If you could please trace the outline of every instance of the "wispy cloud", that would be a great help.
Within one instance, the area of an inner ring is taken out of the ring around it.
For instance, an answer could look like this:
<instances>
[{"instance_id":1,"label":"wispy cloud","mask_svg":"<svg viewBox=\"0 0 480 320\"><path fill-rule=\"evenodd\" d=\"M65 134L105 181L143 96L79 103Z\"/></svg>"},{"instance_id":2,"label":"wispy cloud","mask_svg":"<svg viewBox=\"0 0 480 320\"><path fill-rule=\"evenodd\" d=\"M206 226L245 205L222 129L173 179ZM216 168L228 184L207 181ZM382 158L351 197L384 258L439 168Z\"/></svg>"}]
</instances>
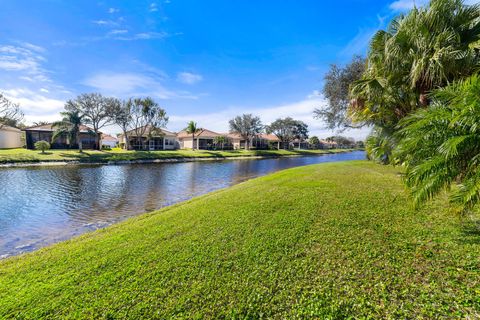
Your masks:
<instances>
[{"instance_id":1,"label":"wispy cloud","mask_svg":"<svg viewBox=\"0 0 480 320\"><path fill-rule=\"evenodd\" d=\"M108 13L111 14L118 13L120 10L117 8L110 7L108 10Z\"/></svg>"},{"instance_id":2,"label":"wispy cloud","mask_svg":"<svg viewBox=\"0 0 480 320\"><path fill-rule=\"evenodd\" d=\"M162 83L162 78L155 77L147 74L126 72L124 73L101 72L93 75L84 80L82 84L109 95L114 95L119 97L142 96L152 96L161 99L183 98L188 99L196 99L197 97L185 91L176 91L167 89Z\"/></svg>"},{"instance_id":3,"label":"wispy cloud","mask_svg":"<svg viewBox=\"0 0 480 320\"><path fill-rule=\"evenodd\" d=\"M203 76L202 75L189 72L181 72L177 74L177 81L187 84L194 84L203 80Z\"/></svg>"},{"instance_id":4,"label":"wispy cloud","mask_svg":"<svg viewBox=\"0 0 480 320\"><path fill-rule=\"evenodd\" d=\"M154 2L150 4L149 7L149 11L152 12L156 12L158 11L158 7L157 3Z\"/></svg>"},{"instance_id":5,"label":"wispy cloud","mask_svg":"<svg viewBox=\"0 0 480 320\"><path fill-rule=\"evenodd\" d=\"M91 22L93 23L100 26L119 26L119 22L112 20L95 20Z\"/></svg>"},{"instance_id":6,"label":"wispy cloud","mask_svg":"<svg viewBox=\"0 0 480 320\"><path fill-rule=\"evenodd\" d=\"M228 132L228 121L237 115L245 113L251 113L260 117L264 124L268 124L279 118L290 117L303 121L309 125L310 135L316 135L320 137L326 137L335 134L335 132L325 129L325 124L320 121L313 118L313 110L318 107L322 106L326 103L323 97L316 94L311 94L303 100L286 104L257 108L236 106L226 107L221 111L215 112L184 115L170 115L169 128L172 130L178 131L185 127L186 123L192 120L196 121L198 125L218 132ZM360 130L351 130L342 134L352 136L358 139L364 139L370 130L367 128Z\"/></svg>"},{"instance_id":7,"label":"wispy cloud","mask_svg":"<svg viewBox=\"0 0 480 320\"><path fill-rule=\"evenodd\" d=\"M20 78L21 76L26 80L47 82L50 81L48 73L41 65L46 61L45 57L40 53L45 51L45 49L41 47L28 43L26 43L22 46L6 45L0 46L0 70L3 70L7 72L16 72Z\"/></svg>"}]
</instances>

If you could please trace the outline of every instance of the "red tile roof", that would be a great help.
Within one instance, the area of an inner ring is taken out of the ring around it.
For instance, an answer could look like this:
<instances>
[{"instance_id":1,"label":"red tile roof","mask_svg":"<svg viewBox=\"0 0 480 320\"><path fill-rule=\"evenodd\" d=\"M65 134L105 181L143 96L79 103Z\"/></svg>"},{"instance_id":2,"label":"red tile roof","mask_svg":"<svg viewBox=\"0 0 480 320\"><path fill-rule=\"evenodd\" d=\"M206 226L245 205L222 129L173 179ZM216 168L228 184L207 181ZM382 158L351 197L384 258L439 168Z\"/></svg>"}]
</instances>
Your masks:
<instances>
[{"instance_id":1,"label":"red tile roof","mask_svg":"<svg viewBox=\"0 0 480 320\"><path fill-rule=\"evenodd\" d=\"M201 129L195 134L195 138L212 138L220 136L224 136L222 134L206 129ZM191 138L192 136L192 134L187 133L184 129L177 134L178 139L179 138Z\"/></svg>"}]
</instances>

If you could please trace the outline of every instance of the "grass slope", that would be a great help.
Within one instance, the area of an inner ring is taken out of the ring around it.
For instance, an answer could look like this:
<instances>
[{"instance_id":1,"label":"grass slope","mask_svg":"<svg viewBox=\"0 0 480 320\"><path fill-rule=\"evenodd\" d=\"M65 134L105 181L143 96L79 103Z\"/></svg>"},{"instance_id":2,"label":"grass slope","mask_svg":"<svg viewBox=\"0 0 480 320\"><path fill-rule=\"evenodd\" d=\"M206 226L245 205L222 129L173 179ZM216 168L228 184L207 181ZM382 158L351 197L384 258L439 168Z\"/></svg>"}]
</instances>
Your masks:
<instances>
[{"instance_id":1,"label":"grass slope","mask_svg":"<svg viewBox=\"0 0 480 320\"><path fill-rule=\"evenodd\" d=\"M323 318L364 317L393 318L480 317L480 235L448 210L445 199L438 200L422 210L414 211L406 197L396 169L360 161L316 165L291 169L253 180L170 207L134 218L105 229L19 257L10 258L0 263L0 317L39 318L193 318L230 317L247 318L271 317L275 318L316 317Z\"/></svg>"},{"instance_id":2,"label":"grass slope","mask_svg":"<svg viewBox=\"0 0 480 320\"><path fill-rule=\"evenodd\" d=\"M24 149L0 149L0 163L33 163L38 162L71 161L105 163L111 161L146 160L163 159L207 158L226 158L256 156L270 156L275 157L281 156L304 155L313 155L351 151L351 149L325 150L252 150L248 151L244 150L219 151L191 150L157 151L127 151L120 149L114 149L111 151L105 151L85 150L82 154L75 150L48 150L44 155L40 151Z\"/></svg>"}]
</instances>

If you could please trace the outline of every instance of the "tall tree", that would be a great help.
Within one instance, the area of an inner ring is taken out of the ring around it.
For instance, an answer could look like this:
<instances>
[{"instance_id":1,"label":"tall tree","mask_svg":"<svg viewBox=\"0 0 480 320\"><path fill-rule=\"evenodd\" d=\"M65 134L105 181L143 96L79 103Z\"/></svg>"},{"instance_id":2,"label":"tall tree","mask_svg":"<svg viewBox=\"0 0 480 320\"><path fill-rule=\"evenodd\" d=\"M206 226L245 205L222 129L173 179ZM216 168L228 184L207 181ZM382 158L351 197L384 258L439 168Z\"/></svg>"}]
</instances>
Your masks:
<instances>
[{"instance_id":1,"label":"tall tree","mask_svg":"<svg viewBox=\"0 0 480 320\"><path fill-rule=\"evenodd\" d=\"M367 140L367 150L394 150L396 140L386 136L395 132L398 121L420 108L424 108L430 104L429 93L436 88L443 87L453 81L465 78L475 72L480 67L480 8L479 4L468 6L461 0L432 0L427 6L413 9L407 14L395 18L386 30L378 31L371 41L367 61L367 67L362 78L353 85L351 92L353 99L349 110L355 120L378 127L374 134L382 134ZM378 145L368 146L369 143L383 143L383 148Z\"/></svg>"},{"instance_id":2,"label":"tall tree","mask_svg":"<svg viewBox=\"0 0 480 320\"><path fill-rule=\"evenodd\" d=\"M71 149L74 145L78 145L79 151L83 153L82 143L80 137L81 126L83 121L83 117L77 109L72 111L66 111L60 113L63 117L61 121L54 122L51 127L55 129L52 138L52 143L59 137L63 135L67 137L69 145Z\"/></svg>"},{"instance_id":3,"label":"tall tree","mask_svg":"<svg viewBox=\"0 0 480 320\"><path fill-rule=\"evenodd\" d=\"M314 109L314 118L324 121L328 129L338 129L342 131L349 128L357 128L363 126L363 122L353 124L352 119L349 115L350 95L350 88L355 81L360 80L365 70L365 59L360 56L354 56L350 63L343 67L335 64L330 65L330 69L324 78L324 84L322 92L327 102L326 106Z\"/></svg>"},{"instance_id":4,"label":"tall tree","mask_svg":"<svg viewBox=\"0 0 480 320\"><path fill-rule=\"evenodd\" d=\"M257 135L263 130L263 126L260 118L251 114L244 114L240 116L237 116L229 121L230 132L235 133L241 136L245 141L247 151L250 149L250 140Z\"/></svg>"},{"instance_id":5,"label":"tall tree","mask_svg":"<svg viewBox=\"0 0 480 320\"><path fill-rule=\"evenodd\" d=\"M276 135L281 141L283 145L284 149L288 149L291 143L296 139L300 141L304 140L308 138L308 125L301 121L292 119L291 116L283 119L278 119L270 124L266 128L267 133L272 133Z\"/></svg>"},{"instance_id":6,"label":"tall tree","mask_svg":"<svg viewBox=\"0 0 480 320\"><path fill-rule=\"evenodd\" d=\"M0 92L0 129L6 125L15 127L18 126L23 119L24 115L20 108L19 104L13 102L7 98Z\"/></svg>"},{"instance_id":7,"label":"tall tree","mask_svg":"<svg viewBox=\"0 0 480 320\"><path fill-rule=\"evenodd\" d=\"M195 136L198 132L202 130L203 129L198 127L196 122L192 121L189 121L185 130L187 134L191 134L192 136L192 150L195 150Z\"/></svg>"},{"instance_id":8,"label":"tall tree","mask_svg":"<svg viewBox=\"0 0 480 320\"><path fill-rule=\"evenodd\" d=\"M95 134L96 148L100 150L100 129L109 124L113 123L114 119L114 114L116 103L119 101L114 98L105 97L98 93L90 93L88 94L82 94L73 100L67 101L65 108L68 111L78 111L86 123L92 126L93 131Z\"/></svg>"},{"instance_id":9,"label":"tall tree","mask_svg":"<svg viewBox=\"0 0 480 320\"><path fill-rule=\"evenodd\" d=\"M114 123L120 127L125 138L125 149L128 150L130 149L129 140L127 133L128 132L132 122L132 107L133 103L132 99L126 99L128 100L118 101L115 104L114 119Z\"/></svg>"},{"instance_id":10,"label":"tall tree","mask_svg":"<svg viewBox=\"0 0 480 320\"><path fill-rule=\"evenodd\" d=\"M137 144L142 145L142 148L146 148L146 145L143 145L143 137L147 137L145 143L147 143L151 137L152 133L158 132L160 128L165 127L168 122L168 118L164 109L150 97L144 98L136 98L132 100L131 109L131 121Z\"/></svg>"}]
</instances>

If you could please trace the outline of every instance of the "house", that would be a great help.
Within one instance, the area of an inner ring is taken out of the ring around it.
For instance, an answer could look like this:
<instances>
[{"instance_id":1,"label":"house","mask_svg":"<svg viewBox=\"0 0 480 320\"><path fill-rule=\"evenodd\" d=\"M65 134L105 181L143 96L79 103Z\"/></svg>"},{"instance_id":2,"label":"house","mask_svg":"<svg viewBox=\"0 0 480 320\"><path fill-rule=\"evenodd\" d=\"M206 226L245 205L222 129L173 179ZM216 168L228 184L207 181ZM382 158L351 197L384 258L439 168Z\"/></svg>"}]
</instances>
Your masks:
<instances>
[{"instance_id":1,"label":"house","mask_svg":"<svg viewBox=\"0 0 480 320\"><path fill-rule=\"evenodd\" d=\"M280 144L280 139L276 135L272 134L259 134L252 138L249 144L250 148L258 149L262 149L279 148ZM225 135L230 139L231 139L232 143L234 149L245 149L246 147L245 143L246 141L242 136L236 133L230 133Z\"/></svg>"},{"instance_id":2,"label":"house","mask_svg":"<svg viewBox=\"0 0 480 320\"><path fill-rule=\"evenodd\" d=\"M214 148L214 141L216 137L226 136L226 135L218 133L205 129L200 129L195 135L189 134L185 130L181 131L177 134L177 138L179 142L180 147L186 149L192 149L194 145L194 149L204 149L208 150Z\"/></svg>"},{"instance_id":3,"label":"house","mask_svg":"<svg viewBox=\"0 0 480 320\"><path fill-rule=\"evenodd\" d=\"M306 140L294 139L291 144L294 150L295 149L309 149L310 147L310 143Z\"/></svg>"},{"instance_id":4,"label":"house","mask_svg":"<svg viewBox=\"0 0 480 320\"><path fill-rule=\"evenodd\" d=\"M321 141L320 139L320 148L323 149L332 149L337 148L337 143L335 141L327 140L322 139Z\"/></svg>"},{"instance_id":5,"label":"house","mask_svg":"<svg viewBox=\"0 0 480 320\"><path fill-rule=\"evenodd\" d=\"M19 148L23 146L22 137L22 131L19 129L9 126L4 125L0 127L0 149L13 148Z\"/></svg>"},{"instance_id":6,"label":"house","mask_svg":"<svg viewBox=\"0 0 480 320\"><path fill-rule=\"evenodd\" d=\"M55 141L52 141L52 138L55 131L51 124L45 124L43 125L35 126L24 129L26 141L26 145L28 149L35 149L35 143L39 141L46 141L50 143L52 149L57 149L78 148L78 144L70 144L68 137L64 134L55 139ZM81 124L79 138L82 144L82 149L97 149L96 140L95 134L91 128Z\"/></svg>"},{"instance_id":7,"label":"house","mask_svg":"<svg viewBox=\"0 0 480 320\"><path fill-rule=\"evenodd\" d=\"M158 150L169 150L178 149L177 134L162 128L154 129L149 126L145 126L147 127L142 127L137 130L134 129L127 132L126 134L126 138L124 134L119 135L119 142L125 144L126 140L127 138L129 142L129 148L135 150L147 150L151 151ZM139 137L137 137L137 132L142 135Z\"/></svg>"},{"instance_id":8,"label":"house","mask_svg":"<svg viewBox=\"0 0 480 320\"><path fill-rule=\"evenodd\" d=\"M101 140L102 147L105 146L109 148L113 148L117 146L118 142L118 140L117 138L110 135L104 134L103 133Z\"/></svg>"}]
</instances>

